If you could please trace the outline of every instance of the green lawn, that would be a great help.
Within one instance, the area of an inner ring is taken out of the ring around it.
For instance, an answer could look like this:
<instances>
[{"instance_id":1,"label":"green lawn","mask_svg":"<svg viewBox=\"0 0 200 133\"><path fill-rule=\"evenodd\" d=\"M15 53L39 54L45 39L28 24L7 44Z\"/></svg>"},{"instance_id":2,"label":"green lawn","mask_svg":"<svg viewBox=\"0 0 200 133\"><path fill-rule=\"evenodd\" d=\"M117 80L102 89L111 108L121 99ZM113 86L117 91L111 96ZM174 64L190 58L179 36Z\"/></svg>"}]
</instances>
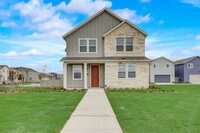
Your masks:
<instances>
[{"instance_id":1,"label":"green lawn","mask_svg":"<svg viewBox=\"0 0 200 133\"><path fill-rule=\"evenodd\" d=\"M62 128L65 123L69 118L71 114L74 110L79 102L82 98L85 93L86 92L52 92L46 93L16 93L4 94L0 94L0 132L3 133L58 133Z\"/></svg>"},{"instance_id":2,"label":"green lawn","mask_svg":"<svg viewBox=\"0 0 200 133\"><path fill-rule=\"evenodd\" d=\"M152 93L145 93L123 92L106 92L107 95L113 108L119 122L124 132L125 133L184 133L200 133L200 85L155 85L163 89L175 89L176 92Z\"/></svg>"}]
</instances>

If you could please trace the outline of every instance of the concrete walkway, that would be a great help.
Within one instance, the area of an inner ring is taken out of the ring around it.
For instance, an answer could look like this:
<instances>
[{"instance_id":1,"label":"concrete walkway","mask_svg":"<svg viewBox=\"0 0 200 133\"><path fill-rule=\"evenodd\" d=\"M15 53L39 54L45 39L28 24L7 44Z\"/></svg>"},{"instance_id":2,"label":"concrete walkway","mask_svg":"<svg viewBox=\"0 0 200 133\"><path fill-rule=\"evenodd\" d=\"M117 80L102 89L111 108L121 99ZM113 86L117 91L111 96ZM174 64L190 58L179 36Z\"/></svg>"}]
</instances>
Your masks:
<instances>
[{"instance_id":1,"label":"concrete walkway","mask_svg":"<svg viewBox=\"0 0 200 133\"><path fill-rule=\"evenodd\" d=\"M61 133L122 133L121 127L120 126L113 111L111 106L103 89L88 89L87 93L85 95L75 110L72 114L70 118L67 122L64 127L61 131Z\"/></svg>"}]
</instances>

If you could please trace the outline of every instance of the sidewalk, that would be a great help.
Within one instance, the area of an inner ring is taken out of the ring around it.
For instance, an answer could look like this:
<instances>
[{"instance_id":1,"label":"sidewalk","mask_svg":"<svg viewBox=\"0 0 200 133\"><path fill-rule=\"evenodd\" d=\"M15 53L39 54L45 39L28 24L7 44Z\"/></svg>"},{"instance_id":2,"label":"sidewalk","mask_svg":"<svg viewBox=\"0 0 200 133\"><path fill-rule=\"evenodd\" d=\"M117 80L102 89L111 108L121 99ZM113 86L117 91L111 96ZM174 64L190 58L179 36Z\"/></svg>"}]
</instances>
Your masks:
<instances>
[{"instance_id":1,"label":"sidewalk","mask_svg":"<svg viewBox=\"0 0 200 133\"><path fill-rule=\"evenodd\" d=\"M85 95L75 110L72 114L70 118L65 125L61 131L61 133L122 133L122 131L113 111L111 106L103 89L88 89L87 93Z\"/></svg>"}]
</instances>

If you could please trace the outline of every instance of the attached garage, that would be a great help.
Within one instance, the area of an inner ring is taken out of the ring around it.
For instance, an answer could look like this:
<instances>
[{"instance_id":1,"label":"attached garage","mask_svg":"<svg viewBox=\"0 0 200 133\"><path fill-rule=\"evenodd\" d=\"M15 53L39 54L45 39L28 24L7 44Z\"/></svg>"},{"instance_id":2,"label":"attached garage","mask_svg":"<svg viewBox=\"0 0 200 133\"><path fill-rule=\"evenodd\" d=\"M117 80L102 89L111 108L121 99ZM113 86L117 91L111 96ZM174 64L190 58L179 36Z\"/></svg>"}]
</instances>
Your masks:
<instances>
[{"instance_id":1,"label":"attached garage","mask_svg":"<svg viewBox=\"0 0 200 133\"><path fill-rule=\"evenodd\" d=\"M155 83L170 83L170 75L155 75Z\"/></svg>"},{"instance_id":2,"label":"attached garage","mask_svg":"<svg viewBox=\"0 0 200 133\"><path fill-rule=\"evenodd\" d=\"M191 74L189 77L189 82L195 84L200 84L200 74Z\"/></svg>"}]
</instances>

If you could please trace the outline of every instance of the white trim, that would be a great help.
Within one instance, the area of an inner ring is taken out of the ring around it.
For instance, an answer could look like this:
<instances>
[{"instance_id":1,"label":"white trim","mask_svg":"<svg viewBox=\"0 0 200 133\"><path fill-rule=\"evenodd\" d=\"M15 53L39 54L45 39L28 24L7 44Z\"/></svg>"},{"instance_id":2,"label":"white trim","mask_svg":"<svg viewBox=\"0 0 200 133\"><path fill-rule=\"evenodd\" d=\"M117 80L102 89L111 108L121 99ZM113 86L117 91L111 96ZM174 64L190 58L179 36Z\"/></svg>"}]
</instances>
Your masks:
<instances>
[{"instance_id":1,"label":"white trim","mask_svg":"<svg viewBox=\"0 0 200 133\"><path fill-rule=\"evenodd\" d=\"M72 79L75 80L82 80L82 67L83 69L82 65L72 65ZM81 78L79 79L74 79L74 66L81 66Z\"/></svg>"},{"instance_id":2,"label":"white trim","mask_svg":"<svg viewBox=\"0 0 200 133\"><path fill-rule=\"evenodd\" d=\"M97 87L100 87L100 64L90 64L90 87L92 87L92 76L91 78L92 73L91 68L92 70L92 66L98 66L99 68L99 86Z\"/></svg>"},{"instance_id":3,"label":"white trim","mask_svg":"<svg viewBox=\"0 0 200 133\"><path fill-rule=\"evenodd\" d=\"M115 27L103 35L104 38L106 36L116 29L122 25L126 22L127 23L138 30L138 31L142 32L145 36L148 36L148 34L135 25L133 24L129 21L125 19L125 20Z\"/></svg>"},{"instance_id":4,"label":"white trim","mask_svg":"<svg viewBox=\"0 0 200 133\"><path fill-rule=\"evenodd\" d=\"M87 89L88 88L87 83L87 63L84 63L84 89Z\"/></svg>"},{"instance_id":5,"label":"white trim","mask_svg":"<svg viewBox=\"0 0 200 133\"><path fill-rule=\"evenodd\" d=\"M159 64L157 63L153 63L153 68L155 69L159 69ZM155 64L157 67L154 67Z\"/></svg>"},{"instance_id":6,"label":"white trim","mask_svg":"<svg viewBox=\"0 0 200 133\"><path fill-rule=\"evenodd\" d=\"M97 50L98 45L97 38L79 38L78 41L78 53L80 54L91 53L92 55L92 53L96 54L98 49ZM96 40L96 52L89 52L89 40ZM86 40L86 52L80 52L80 40Z\"/></svg>"},{"instance_id":7,"label":"white trim","mask_svg":"<svg viewBox=\"0 0 200 133\"><path fill-rule=\"evenodd\" d=\"M193 63L187 63L187 66L188 69L192 69L193 67ZM189 65L191 65L191 67L188 66Z\"/></svg>"},{"instance_id":8,"label":"white trim","mask_svg":"<svg viewBox=\"0 0 200 133\"><path fill-rule=\"evenodd\" d=\"M141 62L151 62L148 60L66 60L68 61L64 60L66 61L62 61L60 62L73 63L80 63L78 64L86 62L89 63L99 63L114 62L136 62L134 61Z\"/></svg>"}]
</instances>

